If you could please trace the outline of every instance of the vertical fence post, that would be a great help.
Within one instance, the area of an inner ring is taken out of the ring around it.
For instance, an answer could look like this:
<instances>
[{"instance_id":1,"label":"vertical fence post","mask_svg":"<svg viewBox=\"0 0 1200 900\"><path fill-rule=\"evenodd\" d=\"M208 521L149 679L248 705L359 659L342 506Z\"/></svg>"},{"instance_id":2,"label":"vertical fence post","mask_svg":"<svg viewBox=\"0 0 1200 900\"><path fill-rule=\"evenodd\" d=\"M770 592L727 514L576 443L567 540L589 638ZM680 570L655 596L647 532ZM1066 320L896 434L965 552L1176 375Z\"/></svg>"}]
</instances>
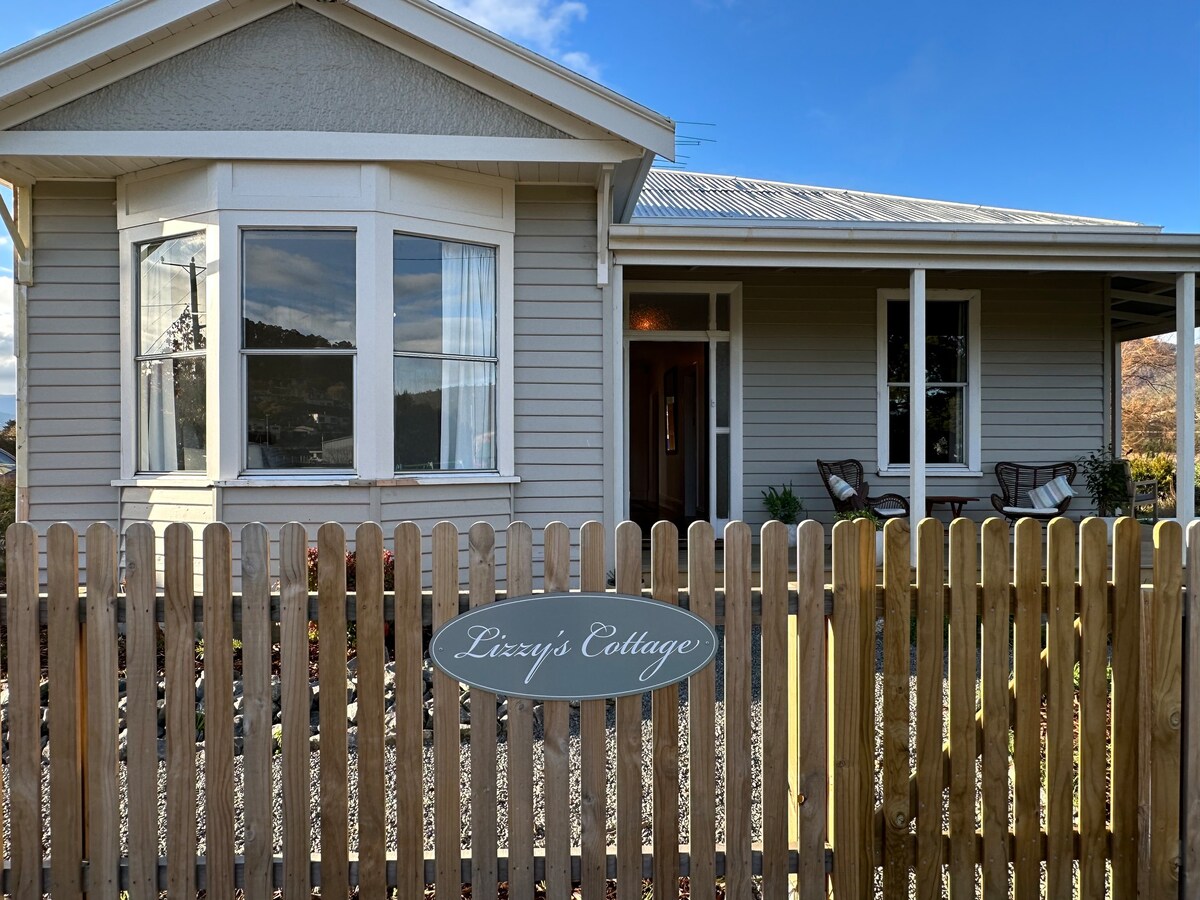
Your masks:
<instances>
[{"instance_id":1,"label":"vertical fence post","mask_svg":"<svg viewBox=\"0 0 1200 900\"><path fill-rule=\"evenodd\" d=\"M912 604L911 599L910 530L898 519L892 519L884 527L885 547L884 561L883 704L883 893L885 898L908 898L911 864L909 783L912 770L910 736L910 691Z\"/></svg>"},{"instance_id":2,"label":"vertical fence post","mask_svg":"<svg viewBox=\"0 0 1200 900\"><path fill-rule=\"evenodd\" d=\"M964 519L958 519L950 524L950 607L949 722L950 778L949 803L949 895L952 900L976 900L976 831L977 687L976 674L979 626L977 576L979 558L976 525Z\"/></svg>"},{"instance_id":3,"label":"vertical fence post","mask_svg":"<svg viewBox=\"0 0 1200 900\"><path fill-rule=\"evenodd\" d=\"M715 883L715 665L710 665L690 677L689 688L690 822L691 859L690 880L692 896L707 900ZM714 534L711 524L698 520L688 528L688 588L692 611L710 624L715 624L715 555Z\"/></svg>"},{"instance_id":4,"label":"vertical fence post","mask_svg":"<svg viewBox=\"0 0 1200 900\"><path fill-rule=\"evenodd\" d=\"M798 611L797 616L798 720L797 772L798 892L801 897L825 897L828 881L826 871L826 840L828 824L829 771L827 709L829 674L826 657L828 622L825 614L824 565L825 557L824 528L813 520L799 524L797 536Z\"/></svg>"},{"instance_id":5,"label":"vertical fence post","mask_svg":"<svg viewBox=\"0 0 1200 900\"><path fill-rule=\"evenodd\" d=\"M436 668L433 673L434 779L434 844L437 890L445 896L457 897L461 890L460 784L459 683L442 671ZM452 522L442 521L433 527L432 585L433 591L433 626L435 630L456 616L459 604L458 531Z\"/></svg>"},{"instance_id":6,"label":"vertical fence post","mask_svg":"<svg viewBox=\"0 0 1200 900\"><path fill-rule=\"evenodd\" d=\"M282 741L281 788L283 807L282 841L285 900L302 900L310 895L310 877L311 827L309 814L311 781L311 765L309 731L310 712L308 614L307 537L302 525L294 522L283 526L280 537L280 575L281 711Z\"/></svg>"},{"instance_id":7,"label":"vertical fence post","mask_svg":"<svg viewBox=\"0 0 1200 900\"><path fill-rule=\"evenodd\" d=\"M1200 596L1200 522L1194 521L1188 525L1186 535L1187 582L1185 588L1184 676L1183 695L1184 708L1182 809L1183 825L1183 896L1194 897L1200 892Z\"/></svg>"},{"instance_id":8,"label":"vertical fence post","mask_svg":"<svg viewBox=\"0 0 1200 900\"><path fill-rule=\"evenodd\" d=\"M509 849L508 867L510 896L531 897L534 888L533 853L534 816L533 802L532 702L523 698L509 697L508 702L508 805ZM532 531L526 522L514 522L508 527L506 541L507 599L531 594L533 589L532 562Z\"/></svg>"},{"instance_id":9,"label":"vertical fence post","mask_svg":"<svg viewBox=\"0 0 1200 900\"><path fill-rule=\"evenodd\" d=\"M118 865L120 853L117 734L117 708L118 704L116 620L117 566L117 540L112 527L104 523L95 523L86 532L87 564L86 723L87 823L88 892L100 897L115 896L118 892Z\"/></svg>"},{"instance_id":10,"label":"vertical fence post","mask_svg":"<svg viewBox=\"0 0 1200 900\"><path fill-rule=\"evenodd\" d=\"M387 896L386 857L385 759L384 754L385 678L384 665L386 660L384 604L385 585L383 532L378 524L371 522L358 525L355 534L357 700L358 704L357 733L359 891L363 898Z\"/></svg>"},{"instance_id":11,"label":"vertical fence post","mask_svg":"<svg viewBox=\"0 0 1200 900\"><path fill-rule=\"evenodd\" d=\"M245 705L243 718L244 824L244 889L247 897L268 896L274 889L272 873L273 839L273 799L275 795L272 784L273 712L271 676L272 638L269 535L263 525L255 523L243 527L241 535L242 621L242 671Z\"/></svg>"},{"instance_id":12,"label":"vertical fence post","mask_svg":"<svg viewBox=\"0 0 1200 900\"><path fill-rule=\"evenodd\" d=\"M471 818L472 896L491 897L497 892L497 842L490 837L497 833L497 770L497 734L494 721L497 699L494 693L473 687L470 698ZM493 527L484 521L471 525L468 542L470 607L474 609L494 602L496 584L495 535Z\"/></svg>"},{"instance_id":13,"label":"vertical fence post","mask_svg":"<svg viewBox=\"0 0 1200 900\"><path fill-rule=\"evenodd\" d=\"M28 523L17 523L8 527L6 534L8 601L9 744L8 780L10 804L9 828L11 845L10 893L18 900L40 900L42 893L42 835L40 653L39 591L37 533Z\"/></svg>"},{"instance_id":14,"label":"vertical fence post","mask_svg":"<svg viewBox=\"0 0 1200 900\"><path fill-rule=\"evenodd\" d=\"M423 704L424 682L422 672L422 580L421 532L414 522L403 522L394 530L395 607L394 611L396 684L396 705L395 734L397 759L423 759ZM397 841L397 892L399 897L420 897L424 890L424 833L422 772L414 765L397 765L396 770ZM510 818L510 849L513 843Z\"/></svg>"},{"instance_id":15,"label":"vertical fence post","mask_svg":"<svg viewBox=\"0 0 1200 900\"><path fill-rule=\"evenodd\" d=\"M191 897L196 891L197 810L195 745L196 735L194 584L193 545L191 527L174 522L167 527L165 537L165 634L167 774L166 795L168 894Z\"/></svg>"},{"instance_id":16,"label":"vertical fence post","mask_svg":"<svg viewBox=\"0 0 1200 900\"><path fill-rule=\"evenodd\" d=\"M1140 524L1133 519L1119 519L1113 529L1112 716L1112 758L1111 791L1113 845L1112 856L1112 889L1114 900L1131 900L1138 896L1140 834L1139 811L1141 803L1141 723L1139 687L1142 681L1141 635Z\"/></svg>"},{"instance_id":17,"label":"vertical fence post","mask_svg":"<svg viewBox=\"0 0 1200 900\"><path fill-rule=\"evenodd\" d=\"M984 900L1001 900L1008 897L1009 781L1008 776L1009 692L1008 684L1010 636L1009 571L1009 524L1004 520L992 517L982 527L982 581L983 585L982 660L983 759L982 766L982 883Z\"/></svg>"},{"instance_id":18,"label":"vertical fence post","mask_svg":"<svg viewBox=\"0 0 1200 900\"><path fill-rule=\"evenodd\" d=\"M836 523L833 530L834 602L831 665L834 676L833 731L833 824L834 846L833 889L838 898L867 897L874 869L873 798L874 739L873 665L875 554L873 524L866 520Z\"/></svg>"},{"instance_id":19,"label":"vertical fence post","mask_svg":"<svg viewBox=\"0 0 1200 900\"><path fill-rule=\"evenodd\" d=\"M641 803L642 799L641 766L642 745L641 722L642 696L635 695L616 698L616 787L617 895L622 898L640 896L642 871L641 849L642 821ZM627 521L618 525L616 533L616 589L619 594L641 596L642 586L641 530L637 524Z\"/></svg>"},{"instance_id":20,"label":"vertical fence post","mask_svg":"<svg viewBox=\"0 0 1200 900\"><path fill-rule=\"evenodd\" d=\"M652 762L653 796L652 834L653 844L653 894L660 900L677 900L679 889L679 690L677 683L652 691ZM653 526L651 552L651 582L654 600L674 605L678 603L678 530L673 523L661 521Z\"/></svg>"},{"instance_id":21,"label":"vertical fence post","mask_svg":"<svg viewBox=\"0 0 1200 900\"><path fill-rule=\"evenodd\" d=\"M127 696L127 794L129 813L129 900L156 900L159 896L158 871L158 732L157 699L158 686L157 655L158 630L156 617L157 577L154 530L148 523L135 523L128 528L125 539Z\"/></svg>"},{"instance_id":22,"label":"vertical fence post","mask_svg":"<svg viewBox=\"0 0 1200 900\"><path fill-rule=\"evenodd\" d=\"M586 700L581 703L580 714L581 761L580 766L581 848L581 889L583 900L603 900L606 889L607 838L606 834L607 788L606 700ZM606 588L605 553L605 530L602 523L590 520L580 528L580 589L585 592L603 592Z\"/></svg>"},{"instance_id":23,"label":"vertical fence post","mask_svg":"<svg viewBox=\"0 0 1200 900\"><path fill-rule=\"evenodd\" d=\"M787 526L780 522L767 522L761 531L761 670L762 736L763 870L762 893L765 900L786 900L788 887L788 750L788 569L789 555Z\"/></svg>"},{"instance_id":24,"label":"vertical fence post","mask_svg":"<svg viewBox=\"0 0 1200 900\"><path fill-rule=\"evenodd\" d=\"M569 896L571 889L570 866L570 812L569 705L565 700L543 702L543 720L545 839L545 860L547 896ZM546 591L560 592L570 590L570 532L564 522L550 522L544 530L544 587Z\"/></svg>"},{"instance_id":25,"label":"vertical fence post","mask_svg":"<svg viewBox=\"0 0 1200 900\"><path fill-rule=\"evenodd\" d=\"M1027 518L1018 521L1014 529L1015 567L1013 578L1016 590L1013 630L1013 649L1016 705L1013 726L1013 829L1015 840L1013 864L1013 893L1016 900L1031 900L1040 894L1041 864L1041 826L1040 822L1042 677L1041 648L1043 594L1041 522ZM985 749L985 754L993 752L990 742Z\"/></svg>"},{"instance_id":26,"label":"vertical fence post","mask_svg":"<svg viewBox=\"0 0 1200 900\"><path fill-rule=\"evenodd\" d=\"M231 900L234 889L234 840L232 616L232 542L229 527L222 523L212 523L205 527L203 535L204 559L204 657L205 691L204 696L206 897L215 900Z\"/></svg>"},{"instance_id":27,"label":"vertical fence post","mask_svg":"<svg viewBox=\"0 0 1200 900\"><path fill-rule=\"evenodd\" d=\"M1081 897L1104 896L1107 827L1105 798L1107 723L1106 671L1108 652L1109 624L1106 553L1106 525L1100 518L1087 518L1080 527L1080 610L1079 765L1080 880L1079 891Z\"/></svg>"},{"instance_id":28,"label":"vertical fence post","mask_svg":"<svg viewBox=\"0 0 1200 900\"><path fill-rule=\"evenodd\" d=\"M1075 781L1074 722L1076 643L1075 637L1076 565L1080 558L1076 552L1074 523L1065 518L1057 518L1048 525L1047 670L1048 675L1046 761L1046 828L1047 832L1046 883L1047 896L1070 896L1073 891L1073 786Z\"/></svg>"},{"instance_id":29,"label":"vertical fence post","mask_svg":"<svg viewBox=\"0 0 1200 900\"><path fill-rule=\"evenodd\" d=\"M338 523L324 523L318 531L318 591L319 717L321 728L319 761L321 857L321 895L336 900L347 897L349 880L347 791L348 757L346 726L347 677L346 548L344 531Z\"/></svg>"},{"instance_id":30,"label":"vertical fence post","mask_svg":"<svg viewBox=\"0 0 1200 900\"><path fill-rule=\"evenodd\" d=\"M726 717L725 741L726 887L728 900L748 900L751 896L751 762L752 740L750 716L751 696L750 674L751 610L751 547L749 527L743 522L730 522L724 530L725 586L724 706Z\"/></svg>"},{"instance_id":31,"label":"vertical fence post","mask_svg":"<svg viewBox=\"0 0 1200 900\"><path fill-rule=\"evenodd\" d=\"M1180 796L1182 701L1182 528L1178 522L1164 521L1156 525L1154 531L1154 585L1151 612L1151 771L1151 875L1152 895L1156 897L1176 896L1179 888L1180 850Z\"/></svg>"},{"instance_id":32,"label":"vertical fence post","mask_svg":"<svg viewBox=\"0 0 1200 900\"><path fill-rule=\"evenodd\" d=\"M942 895L942 841L943 795L946 782L942 736L943 728L943 677L945 654L945 528L939 520L928 517L918 525L917 570L917 686L916 761L918 794L916 831L917 843L915 878L917 896L937 898Z\"/></svg>"}]
</instances>

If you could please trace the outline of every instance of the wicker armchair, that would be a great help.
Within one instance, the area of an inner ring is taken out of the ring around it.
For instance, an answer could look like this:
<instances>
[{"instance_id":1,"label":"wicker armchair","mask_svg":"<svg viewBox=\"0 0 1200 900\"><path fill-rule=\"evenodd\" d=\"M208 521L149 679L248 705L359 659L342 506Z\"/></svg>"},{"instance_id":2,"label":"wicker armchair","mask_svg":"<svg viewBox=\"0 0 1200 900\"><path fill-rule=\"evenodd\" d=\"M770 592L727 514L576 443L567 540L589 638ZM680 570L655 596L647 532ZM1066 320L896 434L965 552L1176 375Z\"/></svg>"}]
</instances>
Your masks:
<instances>
[{"instance_id":1,"label":"wicker armchair","mask_svg":"<svg viewBox=\"0 0 1200 900\"><path fill-rule=\"evenodd\" d=\"M863 465L856 458L830 461L817 460L816 463L822 482L830 496L835 512L845 512L862 509L870 509L882 517L908 516L909 512L908 500L899 494L889 493L873 497L869 495L869 486L864 479ZM854 491L853 495L844 500L838 498L830 484L830 479L835 475L849 484Z\"/></svg>"},{"instance_id":2,"label":"wicker armchair","mask_svg":"<svg viewBox=\"0 0 1200 900\"><path fill-rule=\"evenodd\" d=\"M1071 497L1064 498L1056 507L1048 508L1035 507L1029 497L1029 492L1060 476L1065 476L1069 485L1077 475L1077 466L1070 462L1042 465L1030 465L1007 462L1000 462L995 465L995 474L1002 493L991 497L991 501L996 510L1007 519L1014 522L1021 518L1048 520L1063 514L1070 504Z\"/></svg>"}]
</instances>

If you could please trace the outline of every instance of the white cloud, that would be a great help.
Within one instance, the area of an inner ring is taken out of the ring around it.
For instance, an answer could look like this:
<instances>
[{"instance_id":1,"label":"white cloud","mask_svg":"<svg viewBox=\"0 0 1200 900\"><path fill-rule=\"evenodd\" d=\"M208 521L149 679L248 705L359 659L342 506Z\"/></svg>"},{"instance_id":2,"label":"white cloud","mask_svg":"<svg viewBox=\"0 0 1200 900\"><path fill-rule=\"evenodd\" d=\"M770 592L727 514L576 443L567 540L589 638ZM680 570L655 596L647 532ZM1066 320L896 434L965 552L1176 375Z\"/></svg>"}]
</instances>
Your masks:
<instances>
[{"instance_id":1,"label":"white cloud","mask_svg":"<svg viewBox=\"0 0 1200 900\"><path fill-rule=\"evenodd\" d=\"M14 353L14 313L13 278L7 275L0 275L0 395L15 395L16 365Z\"/></svg>"},{"instance_id":2,"label":"white cloud","mask_svg":"<svg viewBox=\"0 0 1200 900\"><path fill-rule=\"evenodd\" d=\"M567 34L573 26L584 21L587 15L587 5L576 0L478 0L439 0L444 7L492 31L496 32L552 58L590 78L598 79L601 68L585 52L566 49L564 45Z\"/></svg>"}]
</instances>

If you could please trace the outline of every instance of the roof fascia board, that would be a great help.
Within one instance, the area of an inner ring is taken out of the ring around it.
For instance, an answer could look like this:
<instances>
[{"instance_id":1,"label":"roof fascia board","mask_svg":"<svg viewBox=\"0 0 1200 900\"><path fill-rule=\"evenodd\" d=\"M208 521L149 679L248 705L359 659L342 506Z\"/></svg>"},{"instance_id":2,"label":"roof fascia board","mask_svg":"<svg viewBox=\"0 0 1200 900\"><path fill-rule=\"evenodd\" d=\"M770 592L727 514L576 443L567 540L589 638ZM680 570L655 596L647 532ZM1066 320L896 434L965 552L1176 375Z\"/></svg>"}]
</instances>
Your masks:
<instances>
[{"instance_id":1,"label":"roof fascia board","mask_svg":"<svg viewBox=\"0 0 1200 900\"><path fill-rule=\"evenodd\" d=\"M612 139L612 133L543 100L502 80L446 51L417 39L380 20L341 3L332 4L311 0L300 0L302 5L395 51L403 54L447 76L575 137L595 139Z\"/></svg>"},{"instance_id":2,"label":"roof fascia board","mask_svg":"<svg viewBox=\"0 0 1200 900\"><path fill-rule=\"evenodd\" d=\"M0 157L129 157L273 160L450 161L617 163L640 155L642 148L620 140L600 140L487 137L448 135L403 135L372 133L273 131L156 132L143 131L125 132L46 132L0 132Z\"/></svg>"},{"instance_id":3,"label":"roof fascia board","mask_svg":"<svg viewBox=\"0 0 1200 900\"><path fill-rule=\"evenodd\" d=\"M11 128L136 73L291 5L292 0L261 0L240 6L225 13L189 27L133 53L127 55L0 111L0 130ZM9 76L0 61L0 84ZM145 35L128 34L126 41ZM78 64L78 59L67 66ZM25 80L22 85L33 83Z\"/></svg>"},{"instance_id":4,"label":"roof fascia board","mask_svg":"<svg viewBox=\"0 0 1200 900\"><path fill-rule=\"evenodd\" d=\"M18 46L0 55L0 83L13 84L12 90L37 83L135 39L175 24L216 5L212 0L122 0Z\"/></svg>"},{"instance_id":5,"label":"roof fascia board","mask_svg":"<svg viewBox=\"0 0 1200 900\"><path fill-rule=\"evenodd\" d=\"M618 263L629 265L712 265L717 254L722 266L878 267L911 268L1126 272L1173 272L1200 271L1200 235L1086 233L1078 234L1069 231L1012 233L944 231L939 232L844 232L772 229L770 233L745 229L735 236L732 229L647 228L615 225L610 229L610 245Z\"/></svg>"},{"instance_id":6,"label":"roof fascia board","mask_svg":"<svg viewBox=\"0 0 1200 900\"><path fill-rule=\"evenodd\" d=\"M509 83L666 158L675 158L674 126L671 120L425 0L346 0L350 5L430 45L440 48Z\"/></svg>"}]
</instances>

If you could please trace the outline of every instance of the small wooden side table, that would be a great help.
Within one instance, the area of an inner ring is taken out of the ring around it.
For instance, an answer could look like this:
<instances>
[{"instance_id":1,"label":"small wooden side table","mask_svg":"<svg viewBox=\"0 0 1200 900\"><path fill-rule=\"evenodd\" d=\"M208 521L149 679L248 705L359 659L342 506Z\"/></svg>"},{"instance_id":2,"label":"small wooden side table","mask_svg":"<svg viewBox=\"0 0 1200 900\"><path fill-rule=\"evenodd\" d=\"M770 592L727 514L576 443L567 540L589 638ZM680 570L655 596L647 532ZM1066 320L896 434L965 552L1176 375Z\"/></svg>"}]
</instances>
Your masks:
<instances>
[{"instance_id":1,"label":"small wooden side table","mask_svg":"<svg viewBox=\"0 0 1200 900\"><path fill-rule=\"evenodd\" d=\"M925 512L926 517L933 517L933 507L940 505L946 505L950 507L953 519L961 516L963 507L968 503L978 501L979 497L952 495L930 495L926 497Z\"/></svg>"}]
</instances>

